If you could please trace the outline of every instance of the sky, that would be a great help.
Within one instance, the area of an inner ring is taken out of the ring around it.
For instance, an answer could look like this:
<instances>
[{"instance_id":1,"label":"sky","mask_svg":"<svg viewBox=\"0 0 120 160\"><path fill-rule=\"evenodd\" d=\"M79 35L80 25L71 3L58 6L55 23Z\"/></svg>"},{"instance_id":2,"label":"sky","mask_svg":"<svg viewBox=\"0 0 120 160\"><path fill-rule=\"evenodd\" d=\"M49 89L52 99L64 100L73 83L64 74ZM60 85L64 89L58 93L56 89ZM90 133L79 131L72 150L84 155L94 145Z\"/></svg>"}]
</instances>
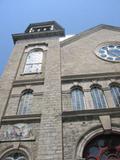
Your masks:
<instances>
[{"instance_id":1,"label":"sky","mask_svg":"<svg viewBox=\"0 0 120 160\"><path fill-rule=\"evenodd\" d=\"M14 46L11 35L17 33L23 33L27 27L30 23L35 23L54 20L58 22L65 30L66 34L77 34L90 28L96 26L100 24L106 24L120 27L120 0L0 0L0 73L1 75L7 63L12 51L12 49Z\"/></svg>"}]
</instances>

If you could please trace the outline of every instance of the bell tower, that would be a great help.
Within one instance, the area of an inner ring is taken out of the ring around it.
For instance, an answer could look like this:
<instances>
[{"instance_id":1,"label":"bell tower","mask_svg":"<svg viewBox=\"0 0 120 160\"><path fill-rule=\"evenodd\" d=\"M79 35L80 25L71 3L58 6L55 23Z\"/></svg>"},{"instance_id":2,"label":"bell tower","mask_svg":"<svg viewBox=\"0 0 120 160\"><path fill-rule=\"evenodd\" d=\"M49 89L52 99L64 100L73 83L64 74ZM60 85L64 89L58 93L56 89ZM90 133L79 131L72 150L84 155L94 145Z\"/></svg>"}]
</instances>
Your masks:
<instances>
[{"instance_id":1,"label":"bell tower","mask_svg":"<svg viewBox=\"0 0 120 160\"><path fill-rule=\"evenodd\" d=\"M0 159L4 160L9 159L18 160L20 157L20 160L41 160L39 159L48 160L62 160L62 135L61 110L61 97L60 56L60 50L59 37L64 36L64 30L59 24L54 21L47 22L30 24L27 28L24 33L17 34L13 34L13 40L15 45L11 56L9 62L1 79L0 86L0 117L1 121L0 140L1 141L0 148Z\"/></svg>"},{"instance_id":2,"label":"bell tower","mask_svg":"<svg viewBox=\"0 0 120 160\"><path fill-rule=\"evenodd\" d=\"M27 28L24 33L17 34L13 34L13 40L15 45L11 56L4 72L0 80L0 160L111 160L120 160L120 28L107 25L100 25L74 36L65 39L66 37L61 38L64 34L64 30L56 21L51 21L47 22L30 24Z\"/></svg>"}]
</instances>

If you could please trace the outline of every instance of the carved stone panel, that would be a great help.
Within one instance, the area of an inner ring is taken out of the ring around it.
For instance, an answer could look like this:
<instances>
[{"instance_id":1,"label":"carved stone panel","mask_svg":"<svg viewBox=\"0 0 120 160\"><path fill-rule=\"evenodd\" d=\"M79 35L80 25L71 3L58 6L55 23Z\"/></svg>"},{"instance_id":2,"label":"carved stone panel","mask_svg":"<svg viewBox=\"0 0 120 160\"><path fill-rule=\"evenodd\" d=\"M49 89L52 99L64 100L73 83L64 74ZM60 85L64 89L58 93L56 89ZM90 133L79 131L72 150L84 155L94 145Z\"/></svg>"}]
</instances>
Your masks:
<instances>
[{"instance_id":1,"label":"carved stone panel","mask_svg":"<svg viewBox=\"0 0 120 160\"><path fill-rule=\"evenodd\" d=\"M0 141L10 141L25 140L30 140L34 139L34 137L32 133L32 125L30 124L20 123L16 123L18 124L8 125L3 125L0 130Z\"/></svg>"}]
</instances>

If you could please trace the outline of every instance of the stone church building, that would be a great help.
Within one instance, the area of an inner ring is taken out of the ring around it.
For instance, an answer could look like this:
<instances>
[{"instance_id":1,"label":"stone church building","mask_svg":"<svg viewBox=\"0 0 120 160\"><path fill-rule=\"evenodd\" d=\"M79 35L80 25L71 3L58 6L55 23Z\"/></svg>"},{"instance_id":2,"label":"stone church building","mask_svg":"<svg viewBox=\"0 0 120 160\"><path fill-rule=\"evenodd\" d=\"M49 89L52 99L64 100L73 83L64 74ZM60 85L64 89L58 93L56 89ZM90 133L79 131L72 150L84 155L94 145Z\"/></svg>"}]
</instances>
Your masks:
<instances>
[{"instance_id":1,"label":"stone church building","mask_svg":"<svg viewBox=\"0 0 120 160\"><path fill-rule=\"evenodd\" d=\"M60 38L65 36L64 30L56 21L51 21L47 22L30 24L27 28L24 33L17 34L13 34L14 48L11 56L3 74L0 80L0 147L0 160L84 160L120 160L120 28L107 25L99 25L86 31L66 39L59 40Z\"/></svg>"}]
</instances>

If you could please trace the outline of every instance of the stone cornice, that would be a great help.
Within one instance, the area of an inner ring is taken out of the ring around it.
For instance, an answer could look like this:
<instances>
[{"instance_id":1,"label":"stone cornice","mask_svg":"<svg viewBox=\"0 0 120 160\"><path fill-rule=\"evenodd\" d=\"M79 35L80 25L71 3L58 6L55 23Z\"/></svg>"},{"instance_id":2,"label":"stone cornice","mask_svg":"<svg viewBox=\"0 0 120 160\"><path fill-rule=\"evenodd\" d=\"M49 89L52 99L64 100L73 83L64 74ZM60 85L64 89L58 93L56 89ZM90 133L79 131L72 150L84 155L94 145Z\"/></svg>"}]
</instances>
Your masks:
<instances>
[{"instance_id":1,"label":"stone cornice","mask_svg":"<svg viewBox=\"0 0 120 160\"><path fill-rule=\"evenodd\" d=\"M27 80L16 80L13 82L13 86L20 86L23 85L21 86L26 85L34 85L32 84L40 85L44 84L44 79L29 79Z\"/></svg>"},{"instance_id":2,"label":"stone cornice","mask_svg":"<svg viewBox=\"0 0 120 160\"><path fill-rule=\"evenodd\" d=\"M78 121L87 121L97 119L99 119L99 116L104 115L110 115L112 117L119 117L120 113L120 108L107 108L103 109L96 109L86 110L70 111L63 111L62 116L62 118L63 122L67 122Z\"/></svg>"},{"instance_id":3,"label":"stone cornice","mask_svg":"<svg viewBox=\"0 0 120 160\"><path fill-rule=\"evenodd\" d=\"M61 78L62 82L65 82L77 80L91 80L104 79L117 78L115 79L120 78L120 72L110 72L108 73L102 73L88 74L74 75L70 75L62 76Z\"/></svg>"},{"instance_id":4,"label":"stone cornice","mask_svg":"<svg viewBox=\"0 0 120 160\"><path fill-rule=\"evenodd\" d=\"M35 123L36 121L36 123L40 122L41 118L41 114L30 114L26 115L20 115L6 116L2 117L1 123L3 124L7 124L22 123L33 123L31 122Z\"/></svg>"},{"instance_id":5,"label":"stone cornice","mask_svg":"<svg viewBox=\"0 0 120 160\"><path fill-rule=\"evenodd\" d=\"M39 32L31 33L26 33L12 34L13 40L15 44L17 42L15 41L22 40L30 39L39 38L49 37L56 36L60 36L58 37L64 36L64 31L60 30L56 30L58 31L47 31L44 33L45 32L37 33Z\"/></svg>"}]
</instances>

